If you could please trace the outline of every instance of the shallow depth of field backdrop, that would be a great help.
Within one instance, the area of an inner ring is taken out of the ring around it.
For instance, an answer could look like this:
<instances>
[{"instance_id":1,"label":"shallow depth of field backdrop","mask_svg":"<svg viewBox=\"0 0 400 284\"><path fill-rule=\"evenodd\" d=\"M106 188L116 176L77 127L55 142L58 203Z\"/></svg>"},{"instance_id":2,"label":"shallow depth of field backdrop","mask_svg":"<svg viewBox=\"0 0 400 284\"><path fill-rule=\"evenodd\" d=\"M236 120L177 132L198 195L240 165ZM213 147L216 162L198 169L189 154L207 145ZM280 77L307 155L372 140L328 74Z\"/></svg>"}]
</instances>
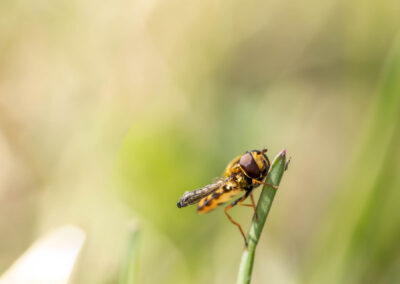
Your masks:
<instances>
[{"instance_id":1,"label":"shallow depth of field backdrop","mask_svg":"<svg viewBox=\"0 0 400 284\"><path fill-rule=\"evenodd\" d=\"M124 0L118 1L68 0L8 1L0 1L0 274L44 232L65 224L75 224L87 233L86 243L75 267L71 283L116 283L131 224L140 227L139 260L139 283L234 283L244 242L237 229L229 223L221 209L206 215L197 215L194 207L176 209L176 203L183 192L205 185L221 174L230 159L247 150L268 146L271 159L284 147L293 160L277 194L257 251L252 283L396 283L400 278L400 82L399 1L332 0L328 1L238 1ZM234 208L231 214L247 228L252 214L251 208Z\"/></svg>"}]
</instances>

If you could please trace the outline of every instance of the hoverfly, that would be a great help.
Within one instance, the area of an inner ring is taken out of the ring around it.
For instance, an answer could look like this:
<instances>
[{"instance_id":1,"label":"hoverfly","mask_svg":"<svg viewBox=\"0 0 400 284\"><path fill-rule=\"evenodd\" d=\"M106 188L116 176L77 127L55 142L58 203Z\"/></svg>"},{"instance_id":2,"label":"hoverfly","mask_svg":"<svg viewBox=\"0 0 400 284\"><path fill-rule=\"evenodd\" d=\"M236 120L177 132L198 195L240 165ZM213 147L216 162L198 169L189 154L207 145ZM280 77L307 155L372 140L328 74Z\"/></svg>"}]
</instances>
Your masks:
<instances>
[{"instance_id":1,"label":"hoverfly","mask_svg":"<svg viewBox=\"0 0 400 284\"><path fill-rule=\"evenodd\" d=\"M270 166L270 162L266 154L267 148L260 151L256 150L250 151L238 156L228 164L224 172L224 178L220 178L211 184L196 190L185 192L177 204L178 209L179 208L198 203L197 210L200 213L206 213L224 204L233 197L242 193L244 194L226 207L224 211L230 222L237 226L245 241L247 247L247 240L241 225L232 219L228 212L232 208L238 204L240 205L252 207L255 213L255 218L257 218L256 211L256 207L252 193L253 189L261 184L265 184L263 181L267 176ZM251 200L251 204L244 204L242 203L249 195ZM270 185L276 188L276 186Z\"/></svg>"}]
</instances>

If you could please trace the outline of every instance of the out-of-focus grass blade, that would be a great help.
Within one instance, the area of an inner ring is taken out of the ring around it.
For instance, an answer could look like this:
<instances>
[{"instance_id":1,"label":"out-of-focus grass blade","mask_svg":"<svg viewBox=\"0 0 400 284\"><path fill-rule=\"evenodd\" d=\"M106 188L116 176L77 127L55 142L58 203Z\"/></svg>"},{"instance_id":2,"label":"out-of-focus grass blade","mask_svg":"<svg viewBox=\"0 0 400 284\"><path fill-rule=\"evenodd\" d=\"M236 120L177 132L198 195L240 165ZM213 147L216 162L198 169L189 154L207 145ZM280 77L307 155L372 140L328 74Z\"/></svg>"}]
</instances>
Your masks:
<instances>
[{"instance_id":1,"label":"out-of-focus grass blade","mask_svg":"<svg viewBox=\"0 0 400 284\"><path fill-rule=\"evenodd\" d=\"M399 148L400 142L400 37L394 44L385 64L377 94L373 102L365 135L358 148L357 158L354 165L349 169L348 176L339 191L339 195L333 204L331 214L327 219L318 242L314 242L315 255L312 256L305 274L305 283L382 283L382 278L390 274L396 279L400 277L399 263L400 259L398 252L400 248L398 240L400 235L400 214L398 208L400 200L400 181L398 177L399 167L398 158L400 154Z\"/></svg>"},{"instance_id":2,"label":"out-of-focus grass blade","mask_svg":"<svg viewBox=\"0 0 400 284\"><path fill-rule=\"evenodd\" d=\"M71 226L66 226L57 229L47 234L37 241L9 268L0 279L0 284L63 284L67 283L71 275L74 266L85 239L85 233L79 228Z\"/></svg>"},{"instance_id":3,"label":"out-of-focus grass blade","mask_svg":"<svg viewBox=\"0 0 400 284\"><path fill-rule=\"evenodd\" d=\"M237 284L245 284L250 283L255 254L255 250L269 212L277 190L269 185L265 185L261 193L257 206L257 221L254 216L248 234L248 247L244 249L242 256L238 275ZM286 162L286 149L277 155L272 163L271 168L266 180L266 183L279 186L282 177L285 170Z\"/></svg>"},{"instance_id":4,"label":"out-of-focus grass blade","mask_svg":"<svg viewBox=\"0 0 400 284\"><path fill-rule=\"evenodd\" d=\"M138 283L138 255L139 235L139 230L135 228L131 228L130 232L124 258L121 267L120 271L119 284L131 284Z\"/></svg>"}]
</instances>

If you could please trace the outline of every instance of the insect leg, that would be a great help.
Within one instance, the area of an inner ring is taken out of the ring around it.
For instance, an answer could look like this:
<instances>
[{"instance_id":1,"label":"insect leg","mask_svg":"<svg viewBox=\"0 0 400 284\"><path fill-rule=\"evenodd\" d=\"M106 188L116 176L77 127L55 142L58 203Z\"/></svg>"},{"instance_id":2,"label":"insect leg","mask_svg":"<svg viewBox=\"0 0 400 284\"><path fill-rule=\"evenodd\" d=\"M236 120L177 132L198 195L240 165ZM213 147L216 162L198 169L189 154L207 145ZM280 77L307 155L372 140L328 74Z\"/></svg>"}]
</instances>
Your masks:
<instances>
[{"instance_id":1,"label":"insect leg","mask_svg":"<svg viewBox=\"0 0 400 284\"><path fill-rule=\"evenodd\" d=\"M252 207L254 211L255 218L256 222L258 219L256 210L256 206L252 192L248 195L250 195L251 203L252 204L243 204L242 201L238 202L238 204L243 206Z\"/></svg>"},{"instance_id":2,"label":"insect leg","mask_svg":"<svg viewBox=\"0 0 400 284\"><path fill-rule=\"evenodd\" d=\"M245 242L245 246L247 247L247 240L244 232L240 224L233 220L231 216L226 212L235 206L240 202L243 202L248 196L251 192L252 191L247 191L246 194L241 197L226 207L224 211L231 223L232 223L236 226L237 226L241 233L243 237Z\"/></svg>"},{"instance_id":3,"label":"insect leg","mask_svg":"<svg viewBox=\"0 0 400 284\"><path fill-rule=\"evenodd\" d=\"M258 221L257 210L256 211L256 206L253 195L251 192L250 196L252 204L252 206L254 210L254 212L255 220Z\"/></svg>"},{"instance_id":4,"label":"insect leg","mask_svg":"<svg viewBox=\"0 0 400 284\"><path fill-rule=\"evenodd\" d=\"M291 157L289 157L289 158L285 165L285 171L289 170L288 169L289 163L290 165Z\"/></svg>"},{"instance_id":5,"label":"insect leg","mask_svg":"<svg viewBox=\"0 0 400 284\"><path fill-rule=\"evenodd\" d=\"M277 190L278 188L279 187L275 185L262 182L255 179L253 179L253 182L258 184L270 186Z\"/></svg>"}]
</instances>

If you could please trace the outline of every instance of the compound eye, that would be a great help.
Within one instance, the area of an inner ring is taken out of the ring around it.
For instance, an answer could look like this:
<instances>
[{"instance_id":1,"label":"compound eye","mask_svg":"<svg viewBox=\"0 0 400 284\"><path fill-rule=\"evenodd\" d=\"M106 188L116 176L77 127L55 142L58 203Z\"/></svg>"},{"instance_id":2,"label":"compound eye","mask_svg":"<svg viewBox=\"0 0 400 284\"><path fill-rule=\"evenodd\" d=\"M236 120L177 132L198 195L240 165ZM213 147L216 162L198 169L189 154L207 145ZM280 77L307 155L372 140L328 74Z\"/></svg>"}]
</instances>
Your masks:
<instances>
[{"instance_id":1,"label":"compound eye","mask_svg":"<svg viewBox=\"0 0 400 284\"><path fill-rule=\"evenodd\" d=\"M239 163L242 168L248 176L255 179L259 178L260 174L259 168L251 153L248 152L241 157Z\"/></svg>"}]
</instances>

